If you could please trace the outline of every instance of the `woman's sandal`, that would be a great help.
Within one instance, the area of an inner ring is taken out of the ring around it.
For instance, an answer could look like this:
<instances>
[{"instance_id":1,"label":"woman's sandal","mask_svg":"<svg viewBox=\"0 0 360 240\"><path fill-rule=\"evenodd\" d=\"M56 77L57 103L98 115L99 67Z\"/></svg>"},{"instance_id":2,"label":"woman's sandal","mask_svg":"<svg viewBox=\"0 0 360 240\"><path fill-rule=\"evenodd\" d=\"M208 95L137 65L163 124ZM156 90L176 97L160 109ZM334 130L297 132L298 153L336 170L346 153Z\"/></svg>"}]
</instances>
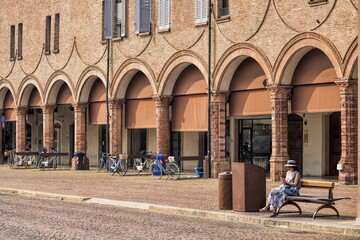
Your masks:
<instances>
[{"instance_id":1,"label":"woman's sandal","mask_svg":"<svg viewBox=\"0 0 360 240\"><path fill-rule=\"evenodd\" d=\"M269 214L269 218L277 217L277 215L274 211L270 216Z\"/></svg>"},{"instance_id":2,"label":"woman's sandal","mask_svg":"<svg viewBox=\"0 0 360 240\"><path fill-rule=\"evenodd\" d=\"M264 212L268 212L270 209L271 208L264 207L260 209L259 212L264 213Z\"/></svg>"}]
</instances>

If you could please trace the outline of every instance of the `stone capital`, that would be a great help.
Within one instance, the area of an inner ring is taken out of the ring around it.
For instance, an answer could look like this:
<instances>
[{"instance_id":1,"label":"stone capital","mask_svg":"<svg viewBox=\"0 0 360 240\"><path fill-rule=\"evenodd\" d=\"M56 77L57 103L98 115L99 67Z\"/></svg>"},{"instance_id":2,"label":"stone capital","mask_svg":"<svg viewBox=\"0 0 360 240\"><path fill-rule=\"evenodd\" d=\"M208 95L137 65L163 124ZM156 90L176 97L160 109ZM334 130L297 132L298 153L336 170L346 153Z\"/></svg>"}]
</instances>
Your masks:
<instances>
[{"instance_id":1,"label":"stone capital","mask_svg":"<svg viewBox=\"0 0 360 240\"><path fill-rule=\"evenodd\" d=\"M77 112L84 112L86 111L87 103L76 103L71 105L74 107L74 111Z\"/></svg>"},{"instance_id":2,"label":"stone capital","mask_svg":"<svg viewBox=\"0 0 360 240\"><path fill-rule=\"evenodd\" d=\"M218 91L211 94L211 102L216 103L214 102L220 103L224 103L228 102L229 96L230 96L230 92L228 91Z\"/></svg>"},{"instance_id":3,"label":"stone capital","mask_svg":"<svg viewBox=\"0 0 360 240\"><path fill-rule=\"evenodd\" d=\"M357 80L351 79L342 78L337 80L336 79L335 83L339 88L340 89L340 93L341 95L348 94L353 94L357 93Z\"/></svg>"},{"instance_id":4,"label":"stone capital","mask_svg":"<svg viewBox=\"0 0 360 240\"><path fill-rule=\"evenodd\" d=\"M291 95L291 92L292 86L286 85L269 85L266 87L270 94L271 99L290 99Z\"/></svg>"},{"instance_id":5,"label":"stone capital","mask_svg":"<svg viewBox=\"0 0 360 240\"><path fill-rule=\"evenodd\" d=\"M55 109L55 106L53 105L46 105L41 107L44 114L53 114Z\"/></svg>"},{"instance_id":6,"label":"stone capital","mask_svg":"<svg viewBox=\"0 0 360 240\"><path fill-rule=\"evenodd\" d=\"M158 95L153 95L152 97L155 102L156 100L156 105L157 107L164 106L169 106L173 98L172 96L168 95L162 95L164 96Z\"/></svg>"}]
</instances>

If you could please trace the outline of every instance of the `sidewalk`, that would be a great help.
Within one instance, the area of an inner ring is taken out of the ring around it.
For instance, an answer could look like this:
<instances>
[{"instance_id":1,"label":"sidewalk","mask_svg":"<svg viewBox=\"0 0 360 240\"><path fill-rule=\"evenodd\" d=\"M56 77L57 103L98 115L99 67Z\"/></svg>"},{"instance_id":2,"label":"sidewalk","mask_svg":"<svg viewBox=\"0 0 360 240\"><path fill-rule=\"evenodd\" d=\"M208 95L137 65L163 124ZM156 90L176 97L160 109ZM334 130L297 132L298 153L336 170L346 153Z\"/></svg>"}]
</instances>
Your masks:
<instances>
[{"instance_id":1,"label":"sidewalk","mask_svg":"<svg viewBox=\"0 0 360 240\"><path fill-rule=\"evenodd\" d=\"M340 201L336 204L341 216L338 220L336 217L328 217L312 219L312 213L319 205L309 204L300 204L304 211L303 215L280 215L276 218L267 218L268 214L263 214L256 212L244 213L232 211L219 211L217 203L217 179L195 179L188 175L178 181L154 179L150 176L111 176L106 173L98 173L94 170L86 171L47 170L41 171L34 169L18 169L10 170L8 166L0 166L0 193L8 193L75 202L81 202L95 204L103 204L122 207L146 209L152 211L208 218L220 220L237 221L278 227L316 231L323 231L334 233L360 236L360 226L355 224L357 191L357 186L344 186L336 184L334 195L348 196L352 199ZM267 182L267 190L279 184L277 183ZM320 190L314 189L314 193Z\"/></svg>"}]
</instances>

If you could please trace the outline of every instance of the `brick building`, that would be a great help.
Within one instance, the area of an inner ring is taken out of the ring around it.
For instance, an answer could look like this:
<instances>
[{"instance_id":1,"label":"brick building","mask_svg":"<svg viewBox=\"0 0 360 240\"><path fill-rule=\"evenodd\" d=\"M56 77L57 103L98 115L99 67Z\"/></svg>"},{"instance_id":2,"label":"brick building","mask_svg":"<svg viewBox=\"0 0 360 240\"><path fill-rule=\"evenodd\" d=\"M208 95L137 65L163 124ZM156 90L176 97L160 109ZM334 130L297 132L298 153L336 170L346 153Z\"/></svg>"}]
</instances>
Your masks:
<instances>
[{"instance_id":1,"label":"brick building","mask_svg":"<svg viewBox=\"0 0 360 240\"><path fill-rule=\"evenodd\" d=\"M289 158L296 159L303 176L338 176L341 182L352 184L357 181L357 45L358 26L357 28L358 1L316 0L261 0L247 1L225 0L213 1L209 42L207 0L118 0L114 1L114 37L110 43L109 79L110 151L133 153L144 150L183 156L207 155L208 107L208 71L211 79L211 154L213 174L230 168L231 161L251 162L265 167L274 181L284 170L283 165ZM55 1L19 1L9 4L1 0L0 43L0 107L3 117L2 148L15 148L20 151L30 148L53 147L62 152L86 152L91 164L95 166L100 151L104 151L106 114L107 43L103 36L103 0L77 1L73 0ZM188 162L182 167L193 168L199 162ZM211 52L209 69L208 58Z\"/></svg>"}]
</instances>

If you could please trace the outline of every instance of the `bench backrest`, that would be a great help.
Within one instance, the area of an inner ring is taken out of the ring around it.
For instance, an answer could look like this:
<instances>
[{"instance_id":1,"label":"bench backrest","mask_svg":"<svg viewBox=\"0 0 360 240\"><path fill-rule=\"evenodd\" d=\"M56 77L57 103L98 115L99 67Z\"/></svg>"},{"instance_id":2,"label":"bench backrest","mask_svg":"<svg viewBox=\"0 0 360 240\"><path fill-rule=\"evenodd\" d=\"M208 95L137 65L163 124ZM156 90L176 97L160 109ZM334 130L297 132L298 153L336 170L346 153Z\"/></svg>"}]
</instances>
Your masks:
<instances>
[{"instance_id":1,"label":"bench backrest","mask_svg":"<svg viewBox=\"0 0 360 240\"><path fill-rule=\"evenodd\" d=\"M301 184L302 188L306 187L319 188L327 188L328 190L328 197L329 199L333 199L333 193L332 191L335 186L334 182L330 182L314 181L301 180Z\"/></svg>"}]
</instances>

